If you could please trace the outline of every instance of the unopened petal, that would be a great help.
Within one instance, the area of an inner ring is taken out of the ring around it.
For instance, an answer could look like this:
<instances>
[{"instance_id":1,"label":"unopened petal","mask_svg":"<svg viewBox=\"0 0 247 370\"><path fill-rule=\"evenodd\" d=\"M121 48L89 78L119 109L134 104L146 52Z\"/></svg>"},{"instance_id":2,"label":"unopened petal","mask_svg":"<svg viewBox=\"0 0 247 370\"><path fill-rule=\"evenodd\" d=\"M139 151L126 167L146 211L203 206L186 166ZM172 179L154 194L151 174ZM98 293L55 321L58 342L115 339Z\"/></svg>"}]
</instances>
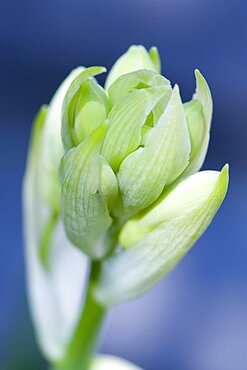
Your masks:
<instances>
[{"instance_id":1,"label":"unopened petal","mask_svg":"<svg viewBox=\"0 0 247 370\"><path fill-rule=\"evenodd\" d=\"M166 219L157 226L145 236L132 245L126 250L120 250L104 262L99 283L95 291L95 295L99 302L107 306L113 305L131 299L133 299L145 293L152 287L171 270L172 270L193 245L202 234L211 222L222 202L226 194L228 183L228 166L225 166L214 180L214 185L209 193L207 188L203 187L206 194L205 199L199 203L197 207L193 207L187 212L181 212L181 217L173 217Z\"/></svg>"},{"instance_id":2,"label":"unopened petal","mask_svg":"<svg viewBox=\"0 0 247 370\"><path fill-rule=\"evenodd\" d=\"M155 126L146 134L143 146L133 153L128 156L123 162L120 167L118 175L119 184L123 199L124 208L128 211L138 211L147 207L156 200L163 190L166 185L171 183L181 174L188 164L190 151L190 144L188 130L183 107L179 93L178 87L175 87L167 107Z\"/></svg>"},{"instance_id":3,"label":"unopened petal","mask_svg":"<svg viewBox=\"0 0 247 370\"><path fill-rule=\"evenodd\" d=\"M189 165L183 173L183 177L194 173L198 171L202 166L206 156L209 142L213 106L212 101L212 97L207 83L205 79L197 69L195 72L196 80L196 91L193 97L192 104L187 112L188 125L190 133L192 144L192 149L190 161Z\"/></svg>"},{"instance_id":4,"label":"unopened petal","mask_svg":"<svg viewBox=\"0 0 247 370\"><path fill-rule=\"evenodd\" d=\"M101 185L100 173L101 169L101 162L100 151L106 127L101 125L78 146L72 149L72 155L68 152L64 157L62 161L62 213L67 235L71 242L92 258L101 258L107 251L107 246L101 241L105 233L110 226L112 221L108 211L107 204L100 189ZM66 167L67 155L69 163Z\"/></svg>"},{"instance_id":5,"label":"unopened petal","mask_svg":"<svg viewBox=\"0 0 247 370\"><path fill-rule=\"evenodd\" d=\"M122 75L131 72L135 71L139 69L147 69L156 72L160 73L160 65L158 53L155 49L151 49L151 57L148 52L143 46L139 45L133 45L116 61L109 73L105 85L107 90L117 78Z\"/></svg>"}]
</instances>

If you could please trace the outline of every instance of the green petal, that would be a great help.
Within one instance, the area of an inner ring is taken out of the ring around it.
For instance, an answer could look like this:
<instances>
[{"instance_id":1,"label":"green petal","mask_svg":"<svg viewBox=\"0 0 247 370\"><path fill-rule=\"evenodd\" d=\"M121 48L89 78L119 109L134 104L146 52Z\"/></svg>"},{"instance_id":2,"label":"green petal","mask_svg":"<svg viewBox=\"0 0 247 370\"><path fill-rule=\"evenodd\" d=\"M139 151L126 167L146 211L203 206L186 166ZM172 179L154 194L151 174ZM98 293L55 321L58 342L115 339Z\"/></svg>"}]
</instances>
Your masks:
<instances>
[{"instance_id":1,"label":"green petal","mask_svg":"<svg viewBox=\"0 0 247 370\"><path fill-rule=\"evenodd\" d=\"M67 235L71 242L82 250L88 255L93 258L100 258L107 253L107 246L102 241L105 235L106 230L110 227L112 220L109 214L106 202L102 195L100 174L101 170L101 161L100 152L104 135L106 130L106 126L100 126L77 147L72 149L72 155L69 151L64 157L62 161L62 213ZM68 165L65 164L68 157Z\"/></svg>"},{"instance_id":2,"label":"green petal","mask_svg":"<svg viewBox=\"0 0 247 370\"><path fill-rule=\"evenodd\" d=\"M186 169L183 174L183 177L187 176L196 172L200 169L205 159L208 147L209 141L209 136L211 124L213 106L211 93L206 81L200 72L197 70L195 71L196 81L196 91L191 102L185 104L185 108L187 121L191 139L192 147L190 162L189 166Z\"/></svg>"},{"instance_id":3,"label":"green petal","mask_svg":"<svg viewBox=\"0 0 247 370\"><path fill-rule=\"evenodd\" d=\"M85 256L71 245L65 235L61 219L55 220L53 225L49 224L52 219L52 210L44 200L41 185L43 170L41 163L43 152L43 133L47 115L47 107L42 107L34 123L32 132L31 143L28 154L28 160L24 178L23 195L25 252L27 271L28 297L33 321L40 348L47 359L54 361L61 358L66 348L78 319L83 301L83 294L87 278L87 260Z\"/></svg>"},{"instance_id":4,"label":"green petal","mask_svg":"<svg viewBox=\"0 0 247 370\"><path fill-rule=\"evenodd\" d=\"M148 116L157 103L167 92L166 87L158 86L158 87L143 89L135 91L126 95L117 103L113 107L108 116L109 122L109 127L104 142L102 150L102 154L115 172L117 171L119 166L125 157L132 152L137 149L141 142L142 137L141 136L142 127L145 123Z\"/></svg>"},{"instance_id":5,"label":"green petal","mask_svg":"<svg viewBox=\"0 0 247 370\"><path fill-rule=\"evenodd\" d=\"M82 138L89 132L91 132L90 127L88 129L86 119L90 117L90 121L88 125L92 124L93 119L92 115L93 113L93 109L97 108L97 125L92 125L97 126L99 120L103 120L104 110L106 116L107 106L107 98L102 88L95 82L86 82L94 76L102 73L107 70L103 67L91 67L82 71L80 74L71 84L64 99L63 106L62 129L62 138L64 146L66 150L78 145L82 136ZM81 117L78 117L78 122L75 122L75 113L81 113L77 111L79 110L85 105L84 110ZM86 103L90 103L94 103L88 106ZM95 101L97 103L95 107Z\"/></svg>"},{"instance_id":6,"label":"green petal","mask_svg":"<svg viewBox=\"0 0 247 370\"><path fill-rule=\"evenodd\" d=\"M108 209L111 210L115 203L117 199L118 193L118 182L116 177L112 169L103 157L101 155L101 167L100 190L102 195L106 202Z\"/></svg>"},{"instance_id":7,"label":"green petal","mask_svg":"<svg viewBox=\"0 0 247 370\"><path fill-rule=\"evenodd\" d=\"M44 144L44 138L49 138L48 132L52 130L53 128L45 126L48 122L47 117L49 110L47 106L42 106L34 121L31 142L31 146L29 150L30 160L29 167L33 168L31 171L33 176L40 182L36 189L36 201L47 201L47 206L50 205L50 211L45 221L39 225L40 229L40 235L37 243L40 261L41 265L48 271L49 265L49 259L51 244L51 240L53 233L58 221L58 217L59 213L55 210L59 207L55 207L54 203L48 202L49 196L57 196L57 194L48 194L48 191L52 189L55 190L55 187L51 187L51 184L54 184L55 180L58 176L55 172L55 167L53 170L53 177L52 173L47 171L47 167L42 161L47 153L48 148ZM44 190L47 191L46 195L48 196L43 199L39 199L41 191L44 195ZM52 111L56 105L58 95L53 100ZM60 196L60 186L57 190ZM50 117L55 115L53 113ZM59 200L59 206L60 204L60 198Z\"/></svg>"},{"instance_id":8,"label":"green petal","mask_svg":"<svg viewBox=\"0 0 247 370\"><path fill-rule=\"evenodd\" d=\"M225 166L220 173L210 173L208 179L207 175L196 174L185 180L183 185L179 184L178 187L173 190L174 194L170 193L158 207L161 207L158 211L154 208L151 215L144 216L144 222L141 218L134 227L139 234L136 242L124 251L119 251L105 261L102 268L100 281L95 291L95 295L99 302L107 306L117 304L123 301L135 298L146 292L151 288L163 277L176 266L176 265L202 234L211 222L222 202L226 194L228 183L228 166ZM157 217L154 222L155 226L152 223L152 217ZM150 230L147 234L142 228ZM122 240L127 239L127 236L122 236ZM139 221L140 234L138 230L138 223ZM131 238L135 238L135 231ZM189 194L189 200L185 196ZM186 193L180 195L181 191ZM180 200L183 204L178 204ZM161 210L163 206L166 210ZM195 199L192 198L195 193ZM175 209L173 211L173 202ZM130 230L130 226L126 226ZM168 206L166 203L167 198Z\"/></svg>"},{"instance_id":9,"label":"green petal","mask_svg":"<svg viewBox=\"0 0 247 370\"><path fill-rule=\"evenodd\" d=\"M71 83L83 69L83 67L79 67L72 71L58 88L51 101L44 120L40 140L40 155L38 159L40 171L39 177L40 187L44 200L50 209L50 214L43 226L42 234L40 242L40 258L44 268L49 269L49 253L52 242L52 237L59 217L61 205L61 186L59 180L59 165L64 152L61 136L62 112L62 105L64 97Z\"/></svg>"},{"instance_id":10,"label":"green petal","mask_svg":"<svg viewBox=\"0 0 247 370\"><path fill-rule=\"evenodd\" d=\"M40 246L39 251L40 257L40 261L44 268L49 272L49 263L50 251L52 247L52 238L56 228L59 218L59 213L54 212L50 214L47 221L44 225L41 235Z\"/></svg>"},{"instance_id":11,"label":"green petal","mask_svg":"<svg viewBox=\"0 0 247 370\"><path fill-rule=\"evenodd\" d=\"M74 142L77 145L87 136L98 127L103 124L107 116L110 107L107 95L103 88L93 79L88 79L82 83L80 88L78 92L73 99L77 101L74 110L74 127L70 129L73 130Z\"/></svg>"},{"instance_id":12,"label":"green petal","mask_svg":"<svg viewBox=\"0 0 247 370\"><path fill-rule=\"evenodd\" d=\"M184 104L185 113L189 131L191 145L190 162L190 167L185 171L191 171L193 165L197 159L198 154L201 150L204 140L206 134L207 136L207 131L206 124L204 116L202 104L197 100L193 100Z\"/></svg>"},{"instance_id":13,"label":"green petal","mask_svg":"<svg viewBox=\"0 0 247 370\"><path fill-rule=\"evenodd\" d=\"M105 84L105 88L108 89L117 78L122 75L128 73L135 71L139 69L147 69L156 72L160 73L160 66L158 54L155 49L151 49L150 54L148 52L143 46L139 45L133 45L116 61L109 73Z\"/></svg>"},{"instance_id":14,"label":"green petal","mask_svg":"<svg viewBox=\"0 0 247 370\"><path fill-rule=\"evenodd\" d=\"M42 135L41 142L41 150L42 154L40 157L39 166L41 166L41 170L42 176L40 176L41 188L44 199L49 206L55 213L60 210L61 194L58 172L60 161L64 153L64 150L61 137L62 113L62 105L64 97L71 83L83 69L83 67L78 67L77 69L73 70L63 82L57 90L52 99L49 106L41 135Z\"/></svg>"},{"instance_id":15,"label":"green petal","mask_svg":"<svg viewBox=\"0 0 247 370\"><path fill-rule=\"evenodd\" d=\"M196 84L196 91L192 99L196 99L200 101L203 106L204 116L205 114L205 119L208 125L210 126L211 121L212 117L213 106L212 101L212 97L207 83L205 79L198 69L195 70Z\"/></svg>"},{"instance_id":16,"label":"green petal","mask_svg":"<svg viewBox=\"0 0 247 370\"><path fill-rule=\"evenodd\" d=\"M214 188L220 173L216 171L203 171L195 174L178 183L172 184L152 206L146 211L138 215L127 222L122 229L120 236L120 242L122 246L126 248L130 246L146 236L150 232L161 225L161 224L186 215L194 209L196 208L209 197Z\"/></svg>"},{"instance_id":17,"label":"green petal","mask_svg":"<svg viewBox=\"0 0 247 370\"><path fill-rule=\"evenodd\" d=\"M145 208L157 199L163 190L164 186L173 182L182 172L188 164L190 149L190 144L188 131L184 111L179 93L178 87L175 87L169 102L165 111L155 126L146 134L143 146L126 158L121 165L118 174L118 179L124 206L127 211L138 211Z\"/></svg>"},{"instance_id":18,"label":"green petal","mask_svg":"<svg viewBox=\"0 0 247 370\"><path fill-rule=\"evenodd\" d=\"M155 67L155 71L158 73L161 73L161 63L159 53L157 48L155 47L151 47L149 51L149 54L152 61Z\"/></svg>"},{"instance_id":19,"label":"green petal","mask_svg":"<svg viewBox=\"0 0 247 370\"><path fill-rule=\"evenodd\" d=\"M170 89L170 82L164 77L152 71L144 69L141 69L136 71L125 74L119 77L110 87L108 91L110 101L112 105L116 104L118 100L119 100L123 97L128 93L137 89L141 89L151 87L168 85L166 89Z\"/></svg>"}]
</instances>

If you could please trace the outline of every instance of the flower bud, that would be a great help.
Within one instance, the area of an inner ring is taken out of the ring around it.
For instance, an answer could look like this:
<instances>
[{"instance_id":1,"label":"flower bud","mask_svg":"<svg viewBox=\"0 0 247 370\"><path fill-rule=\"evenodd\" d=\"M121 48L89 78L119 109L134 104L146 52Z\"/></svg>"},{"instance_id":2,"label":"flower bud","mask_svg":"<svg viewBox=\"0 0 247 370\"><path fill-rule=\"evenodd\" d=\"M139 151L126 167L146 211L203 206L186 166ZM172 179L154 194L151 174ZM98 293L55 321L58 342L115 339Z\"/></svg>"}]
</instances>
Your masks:
<instances>
[{"instance_id":1,"label":"flower bud","mask_svg":"<svg viewBox=\"0 0 247 370\"><path fill-rule=\"evenodd\" d=\"M97 271L90 289L93 298L102 306L110 306L139 296L147 291L175 266L199 238L213 219L225 196L228 184L228 165L221 172L213 171L196 172L201 168L207 152L212 114L212 97L206 81L199 71L195 70L196 90L191 101L183 104L177 84L172 88L170 82L160 74L160 63L157 50L153 48L148 52L143 46L133 46L117 61L108 75L104 89L97 82L95 76L105 71L104 67L79 68L70 74L58 90L48 107L43 107L35 121L24 185L25 231L30 299L41 346L47 358L55 362L63 357L74 331L83 300L88 260L85 255L97 261ZM118 369L135 368L109 358L100 357L93 362L93 370L97 370L103 367Z\"/></svg>"},{"instance_id":2,"label":"flower bud","mask_svg":"<svg viewBox=\"0 0 247 370\"><path fill-rule=\"evenodd\" d=\"M108 76L105 84L105 88L108 89L112 84L115 81L122 75L138 70L145 69L159 73L160 73L160 61L158 52L157 48L153 47L148 52L143 46L139 45L133 45L116 61L111 70Z\"/></svg>"},{"instance_id":3,"label":"flower bud","mask_svg":"<svg viewBox=\"0 0 247 370\"><path fill-rule=\"evenodd\" d=\"M62 212L67 235L70 240L92 258L102 259L111 251L113 241L108 239L115 229L114 241L119 233L119 226L131 217L153 205L170 185L199 170L206 155L212 111L212 101L210 92L206 82L199 71L195 71L196 79L196 92L191 102L182 104L178 86L172 89L169 81L155 71L158 65L153 63L156 53L152 50L153 60L143 47L133 46L117 61L109 75L106 84L108 88L107 92L97 83L93 76L105 71L103 67L92 67L84 70L72 83L64 99L63 110L62 136L66 152L61 164Z\"/></svg>"},{"instance_id":4,"label":"flower bud","mask_svg":"<svg viewBox=\"0 0 247 370\"><path fill-rule=\"evenodd\" d=\"M80 113L84 106L79 102L86 99L83 95L78 99L78 92L82 92L85 82L91 81L92 74L101 73L102 67L92 67L82 72L71 85L65 97L63 108L63 124L62 128L64 145L68 149L61 163L62 205L62 213L68 238L78 247L91 257L96 259L103 258L111 249L112 244L110 228L113 222L110 212L116 213L114 206L119 193L119 186L116 173L120 164L128 155L139 147L147 133L142 127L154 124L162 113L171 95L171 89L169 81L151 71L137 71L135 77L130 73L112 85L111 96L115 96L115 104L111 102L112 107L104 122L97 121L98 115L90 115L93 121L87 120L82 122L81 113L77 116L76 100ZM87 124L87 131L85 136L75 138L75 128L78 120L81 125ZM94 91L103 89L94 81ZM141 79L145 85L143 89L140 85ZM122 83L125 87L125 91L121 90ZM90 93L90 98L94 93Z\"/></svg>"},{"instance_id":5,"label":"flower bud","mask_svg":"<svg viewBox=\"0 0 247 370\"><path fill-rule=\"evenodd\" d=\"M69 149L80 144L83 139L101 124L103 124L109 110L109 102L105 91L92 77L105 71L105 68L101 67L92 67L84 70L80 74L72 83L67 92L63 105L63 113L62 136L65 149Z\"/></svg>"}]
</instances>

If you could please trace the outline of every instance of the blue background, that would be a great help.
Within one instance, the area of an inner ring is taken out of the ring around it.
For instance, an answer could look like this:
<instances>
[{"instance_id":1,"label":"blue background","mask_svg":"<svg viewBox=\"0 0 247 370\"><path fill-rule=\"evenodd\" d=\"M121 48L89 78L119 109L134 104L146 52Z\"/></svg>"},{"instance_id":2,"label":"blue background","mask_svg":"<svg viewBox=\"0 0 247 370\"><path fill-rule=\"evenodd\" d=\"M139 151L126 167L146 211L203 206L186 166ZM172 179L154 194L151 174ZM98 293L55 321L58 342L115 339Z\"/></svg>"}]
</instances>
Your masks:
<instances>
[{"instance_id":1,"label":"blue background","mask_svg":"<svg viewBox=\"0 0 247 370\"><path fill-rule=\"evenodd\" d=\"M85 1L67 0L19 1L7 0L0 3L0 120L1 124L0 145L0 181L1 201L0 224L1 229L0 264L0 369L7 370L45 369L45 364L36 346L28 311L26 299L21 218L21 186L32 119L42 103L47 103L58 85L72 68L82 64L86 66L96 64L110 67L114 60L132 44L141 43L148 47L157 45L162 58L163 72L173 83L179 83L184 100L189 100L195 85L193 70L198 67L208 79L214 99L214 114L210 147L204 169L220 169L226 161L230 163L231 178L228 196L213 223L193 249L172 273L145 297L119 307L113 311L108 321L101 347L102 351L122 356L149 370L241 370L247 368L247 237L246 233L247 207L246 193L247 185L247 76L246 72L247 58L247 1L199 0L154 0L150 1L124 0Z\"/></svg>"}]
</instances>

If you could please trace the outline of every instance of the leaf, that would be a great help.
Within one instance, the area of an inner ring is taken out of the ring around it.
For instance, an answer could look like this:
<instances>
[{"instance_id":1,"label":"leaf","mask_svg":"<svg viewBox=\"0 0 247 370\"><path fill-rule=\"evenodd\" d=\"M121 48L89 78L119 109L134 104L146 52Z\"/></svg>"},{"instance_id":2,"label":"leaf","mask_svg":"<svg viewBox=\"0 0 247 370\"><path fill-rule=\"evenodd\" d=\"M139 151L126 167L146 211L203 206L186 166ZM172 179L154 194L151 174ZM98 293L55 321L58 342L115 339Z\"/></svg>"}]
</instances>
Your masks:
<instances>
[{"instance_id":1,"label":"leaf","mask_svg":"<svg viewBox=\"0 0 247 370\"><path fill-rule=\"evenodd\" d=\"M122 359L113 356L105 355L98 355L94 360L90 368L90 370L140 370L142 369Z\"/></svg>"},{"instance_id":2,"label":"leaf","mask_svg":"<svg viewBox=\"0 0 247 370\"><path fill-rule=\"evenodd\" d=\"M61 219L59 218L50 237L49 251L48 270L42 265L40 257L40 243L42 239L44 228L51 216L51 209L44 200L41 187L41 180L43 173L43 169L41 165L43 150L42 139L46 122L47 107L42 107L33 126L30 148L28 154L28 159L23 188L24 229L25 243L25 252L27 271L28 295L35 330L41 350L48 360L53 361L61 358L73 332L83 305L83 298L87 277L87 260L85 256L71 245L65 235Z\"/></svg>"},{"instance_id":3,"label":"leaf","mask_svg":"<svg viewBox=\"0 0 247 370\"><path fill-rule=\"evenodd\" d=\"M190 163L184 172L182 176L185 177L198 171L201 167L205 159L208 147L209 141L209 136L211 124L213 107L212 102L212 97L208 86L206 81L202 75L198 70L195 70L196 82L196 91L193 97L193 100L189 103L185 104L185 109L187 110L186 117L188 122L188 126L192 143L192 150L191 154Z\"/></svg>"},{"instance_id":4,"label":"leaf","mask_svg":"<svg viewBox=\"0 0 247 370\"><path fill-rule=\"evenodd\" d=\"M74 126L75 112L77 102L80 95L80 90L84 82L96 75L101 74L107 70L103 67L89 67L81 72L79 76L72 82L68 90L64 99L63 105L62 126L62 139L64 146L66 150L78 145L78 138L74 130ZM105 98L103 97L104 93L100 87L96 90L100 89L100 94L97 90L95 92L96 86L91 84L91 89L94 88L93 95L95 99L96 94L102 103ZM77 133L81 134L79 128ZM87 99L91 97L89 92L89 96Z\"/></svg>"},{"instance_id":5,"label":"leaf","mask_svg":"<svg viewBox=\"0 0 247 370\"><path fill-rule=\"evenodd\" d=\"M109 214L106 202L102 195L101 186L101 161L100 152L104 135L107 127L102 125L98 128L90 135L77 147L66 153L62 160L62 213L66 231L68 237L74 245L78 247L85 253L91 257L96 259L101 258L108 252L107 247L103 242L106 231L110 227L112 220ZM69 162L66 167L67 157Z\"/></svg>"},{"instance_id":6,"label":"leaf","mask_svg":"<svg viewBox=\"0 0 247 370\"><path fill-rule=\"evenodd\" d=\"M141 142L142 137L141 136L142 127L145 123L148 116L159 100L166 94L167 90L162 87L151 88L138 90L128 94L122 98L119 102L114 105L108 116L109 122L109 127L104 142L102 150L102 154L115 172L117 171L119 166L125 157L132 152L137 149Z\"/></svg>"},{"instance_id":7,"label":"leaf","mask_svg":"<svg viewBox=\"0 0 247 370\"><path fill-rule=\"evenodd\" d=\"M181 174L188 164L190 149L190 144L188 131L184 111L179 93L178 87L176 86L168 103L167 107L155 126L146 134L143 146L127 157L121 164L118 175L117 175L125 209L129 212L136 212L147 207L158 198L165 186L171 183Z\"/></svg>"},{"instance_id":8,"label":"leaf","mask_svg":"<svg viewBox=\"0 0 247 370\"><path fill-rule=\"evenodd\" d=\"M119 77L127 73L135 71L139 69L145 69L149 70L160 73L160 68L159 57L157 51L155 53L155 49L151 48L150 55L144 47L140 45L133 45L116 61L109 73L106 80L105 87L107 91L114 81Z\"/></svg>"},{"instance_id":9,"label":"leaf","mask_svg":"<svg viewBox=\"0 0 247 370\"><path fill-rule=\"evenodd\" d=\"M100 279L95 291L95 297L102 304L106 306L114 305L127 300L135 298L145 293L170 271L171 271L207 228L221 204L226 194L228 183L228 166L225 166L221 172L198 173L184 180L175 187L160 203L146 214L131 225L127 223L126 229L122 231L121 241L130 248L117 252L103 263Z\"/></svg>"}]
</instances>

